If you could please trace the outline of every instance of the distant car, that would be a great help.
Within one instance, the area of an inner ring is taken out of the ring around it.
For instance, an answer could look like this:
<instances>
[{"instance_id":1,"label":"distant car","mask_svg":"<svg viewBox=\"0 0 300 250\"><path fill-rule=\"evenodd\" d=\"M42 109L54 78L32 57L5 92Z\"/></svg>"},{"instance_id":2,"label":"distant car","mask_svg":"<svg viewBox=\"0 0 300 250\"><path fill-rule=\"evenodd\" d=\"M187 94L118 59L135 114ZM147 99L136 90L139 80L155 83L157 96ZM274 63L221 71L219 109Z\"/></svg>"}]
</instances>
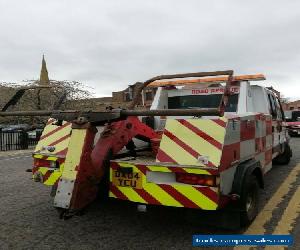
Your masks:
<instances>
[{"instance_id":1,"label":"distant car","mask_svg":"<svg viewBox=\"0 0 300 250\"><path fill-rule=\"evenodd\" d=\"M32 131L29 131L27 132L29 140L30 139L39 139L39 138L42 133L43 129L39 129L39 128Z\"/></svg>"},{"instance_id":2,"label":"distant car","mask_svg":"<svg viewBox=\"0 0 300 250\"><path fill-rule=\"evenodd\" d=\"M25 131L29 129L31 127L27 124L18 124L14 125L8 125L4 128L1 130L4 132L22 131L24 131L25 129Z\"/></svg>"},{"instance_id":3,"label":"distant car","mask_svg":"<svg viewBox=\"0 0 300 250\"><path fill-rule=\"evenodd\" d=\"M295 136L300 135L300 110L298 111L285 111L285 118L287 123L287 127L289 131L290 136Z\"/></svg>"},{"instance_id":4,"label":"distant car","mask_svg":"<svg viewBox=\"0 0 300 250\"><path fill-rule=\"evenodd\" d=\"M0 124L0 130L2 130L6 128L7 126L8 125Z\"/></svg>"}]
</instances>

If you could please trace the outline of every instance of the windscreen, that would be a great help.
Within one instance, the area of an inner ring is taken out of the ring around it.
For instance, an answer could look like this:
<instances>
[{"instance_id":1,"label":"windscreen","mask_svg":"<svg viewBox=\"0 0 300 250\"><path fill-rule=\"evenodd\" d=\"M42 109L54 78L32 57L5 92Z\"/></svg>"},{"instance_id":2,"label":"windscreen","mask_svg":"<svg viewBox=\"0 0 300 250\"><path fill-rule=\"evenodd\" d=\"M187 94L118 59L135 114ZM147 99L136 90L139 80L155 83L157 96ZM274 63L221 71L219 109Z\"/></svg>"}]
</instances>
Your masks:
<instances>
[{"instance_id":1,"label":"windscreen","mask_svg":"<svg viewBox=\"0 0 300 250\"><path fill-rule=\"evenodd\" d=\"M220 104L222 96L222 94L211 94L209 95L193 95L177 96L169 97L168 100L168 108L171 109L183 109L204 108L218 108ZM228 99L228 103L225 109L225 112L236 112L237 110L238 98L238 94L231 94Z\"/></svg>"}]
</instances>

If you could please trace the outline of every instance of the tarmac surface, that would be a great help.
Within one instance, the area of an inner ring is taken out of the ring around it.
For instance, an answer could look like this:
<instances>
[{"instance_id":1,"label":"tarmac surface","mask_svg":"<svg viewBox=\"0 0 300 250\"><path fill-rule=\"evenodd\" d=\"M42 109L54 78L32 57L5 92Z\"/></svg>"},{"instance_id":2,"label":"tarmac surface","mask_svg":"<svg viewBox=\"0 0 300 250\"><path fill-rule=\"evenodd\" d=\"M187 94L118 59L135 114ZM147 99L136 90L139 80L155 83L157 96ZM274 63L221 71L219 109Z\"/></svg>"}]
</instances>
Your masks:
<instances>
[{"instance_id":1,"label":"tarmac surface","mask_svg":"<svg viewBox=\"0 0 300 250\"><path fill-rule=\"evenodd\" d=\"M25 170L31 168L32 160L29 151L0 153L0 249L148 249L192 249L192 235L197 234L292 234L294 238L294 245L289 249L300 249L300 219L299 215L300 203L300 175L300 151L300 138L292 138L291 143L293 151L293 158L288 165L274 167L265 177L265 189L261 190L260 213L253 223L248 228L231 230L219 228L219 216L215 213L202 213L195 210L160 207L150 207L146 213L138 212L134 203L113 200L103 203L96 201L88 207L83 216L75 216L68 220L61 220L53 206L53 198L49 196L50 191L48 187L32 181L31 174ZM277 247L271 249L281 249Z\"/></svg>"}]
</instances>

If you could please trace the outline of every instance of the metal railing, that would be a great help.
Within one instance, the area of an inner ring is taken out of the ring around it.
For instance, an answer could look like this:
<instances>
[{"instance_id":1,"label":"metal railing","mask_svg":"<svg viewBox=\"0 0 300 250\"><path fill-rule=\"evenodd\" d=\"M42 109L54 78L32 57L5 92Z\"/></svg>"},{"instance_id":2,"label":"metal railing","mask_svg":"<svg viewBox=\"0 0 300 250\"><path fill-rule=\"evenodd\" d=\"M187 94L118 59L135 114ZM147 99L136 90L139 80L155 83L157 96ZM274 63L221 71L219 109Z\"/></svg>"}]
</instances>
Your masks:
<instances>
[{"instance_id":1,"label":"metal railing","mask_svg":"<svg viewBox=\"0 0 300 250\"><path fill-rule=\"evenodd\" d=\"M41 134L37 132L35 138L30 138L27 132L25 131L1 131L0 129L0 151L19 150L30 149L28 148L34 147L37 143L39 139L40 135Z\"/></svg>"}]
</instances>

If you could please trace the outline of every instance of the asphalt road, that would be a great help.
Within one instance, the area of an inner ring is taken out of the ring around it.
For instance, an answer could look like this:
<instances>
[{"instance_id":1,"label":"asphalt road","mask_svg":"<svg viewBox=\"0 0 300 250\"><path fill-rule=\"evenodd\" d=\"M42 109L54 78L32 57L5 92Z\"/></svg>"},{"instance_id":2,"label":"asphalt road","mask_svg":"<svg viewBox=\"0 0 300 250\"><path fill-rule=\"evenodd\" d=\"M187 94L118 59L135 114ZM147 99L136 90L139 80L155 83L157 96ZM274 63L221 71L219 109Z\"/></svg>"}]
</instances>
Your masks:
<instances>
[{"instance_id":1,"label":"asphalt road","mask_svg":"<svg viewBox=\"0 0 300 250\"><path fill-rule=\"evenodd\" d=\"M300 178L294 168L300 161L300 138L293 138L291 142L293 153L293 157L289 165L281 166L275 166L265 177L265 189L261 191L260 214L250 227L245 229L226 230L218 227L218 216L214 213L203 214L197 211L159 207L152 207L145 213L137 212L135 203L120 202L112 200L103 204L97 201L90 206L84 215L74 217L66 221L59 219L58 213L52 206L52 199L49 195L50 189L38 183L34 183L31 179L31 174L24 171L31 167L31 156L25 152L21 154L7 156L2 154L0 160L0 249L188 249L192 248L192 234L226 234L269 233L286 231L291 233L294 237L295 243L292 249L300 249L300 230L298 214L299 206L294 195L300 186Z\"/></svg>"}]
</instances>

